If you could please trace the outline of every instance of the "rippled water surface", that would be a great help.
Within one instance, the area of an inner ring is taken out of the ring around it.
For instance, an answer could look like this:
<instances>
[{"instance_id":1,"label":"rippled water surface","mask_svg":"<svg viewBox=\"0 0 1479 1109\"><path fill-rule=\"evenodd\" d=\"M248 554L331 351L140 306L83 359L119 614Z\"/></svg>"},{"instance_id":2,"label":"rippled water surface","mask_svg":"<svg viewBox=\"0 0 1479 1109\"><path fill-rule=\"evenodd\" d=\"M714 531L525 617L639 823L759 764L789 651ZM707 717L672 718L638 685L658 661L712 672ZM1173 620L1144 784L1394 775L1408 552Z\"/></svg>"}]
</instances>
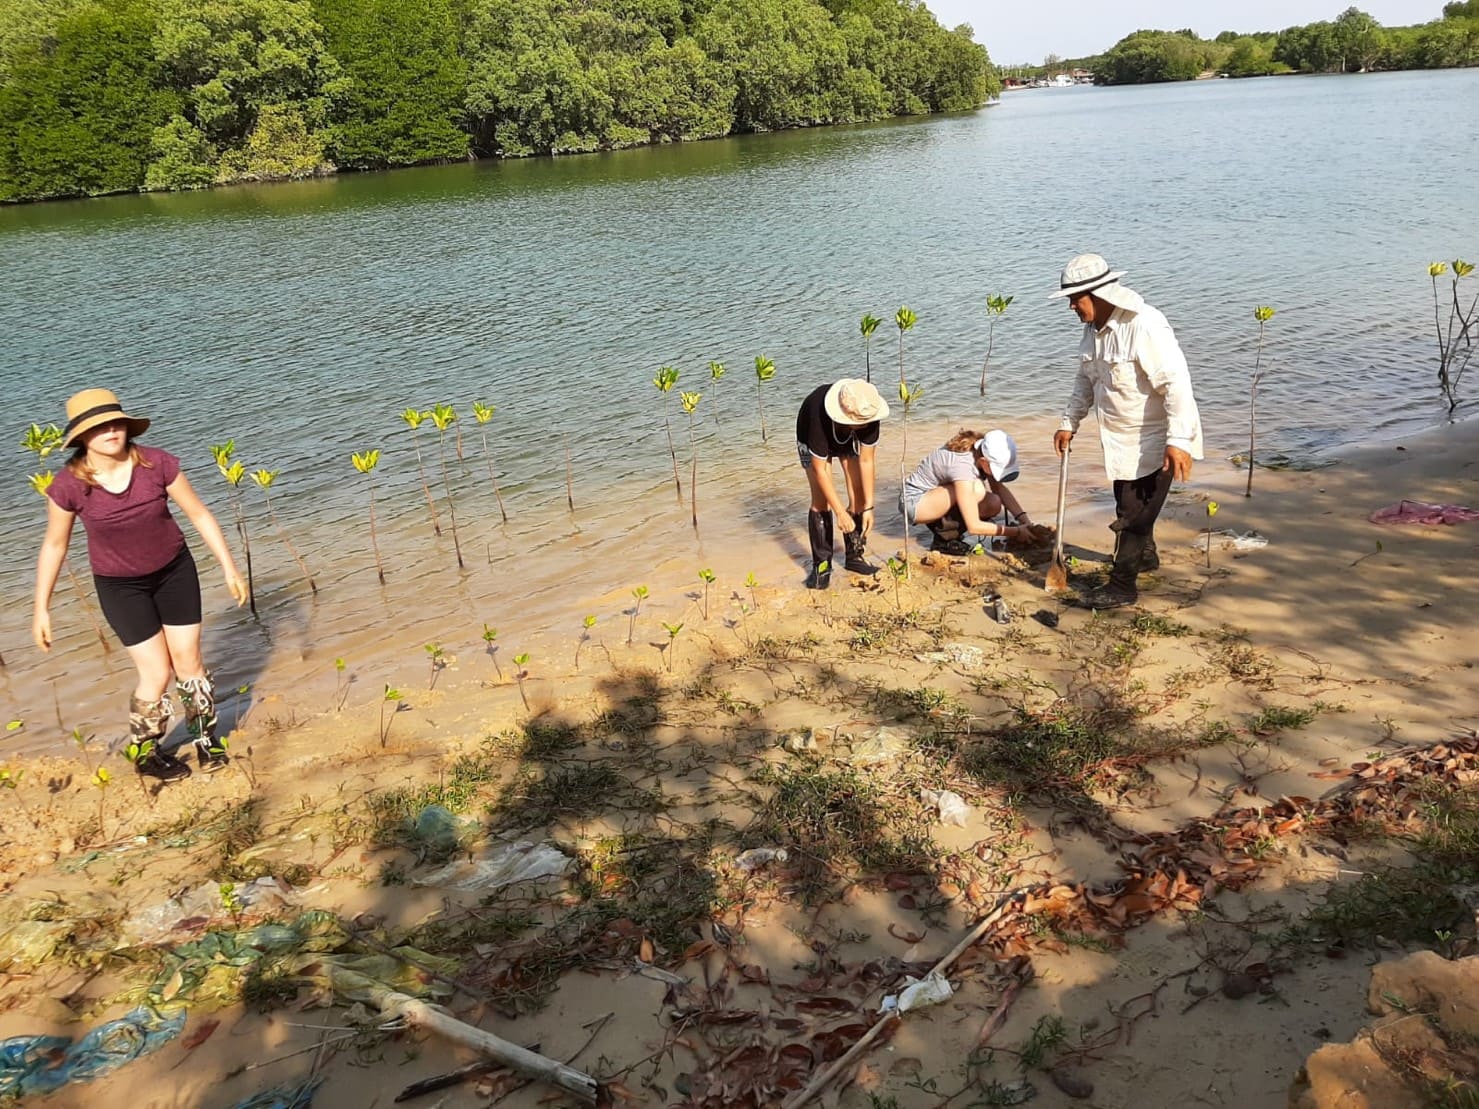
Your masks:
<instances>
[{"instance_id":1,"label":"rippled water surface","mask_svg":"<svg viewBox=\"0 0 1479 1109\"><path fill-rule=\"evenodd\" d=\"M263 622L221 614L224 593L207 567L210 650L227 683L264 689L331 682L334 656L354 658L367 688L417 662L425 639L474 655L483 621L494 624L508 656L527 645L563 651L587 611L624 644L628 588L652 580L654 615L683 613L698 565L788 583L803 552L802 490L789 445L796 404L817 383L864 368L859 315L883 316L871 353L876 377L898 378L894 308L908 303L920 319L906 341L907 376L924 384L909 453L957 419L1035 429L1023 457L1047 469L1040 432L1069 389L1078 329L1063 302L1044 299L1067 256L1098 249L1174 323L1190 358L1214 460L1238 450L1258 304L1273 304L1262 428L1267 449L1305 458L1372 434L1395 435L1443 418L1432 383L1428 261L1476 251L1479 70L1010 93L1001 107L948 118L775 135L557 160L462 165L189 195L126 197L0 210L0 370L12 443L31 420L60 420L66 394L103 383L157 423L148 440L176 452L225 523L231 511L206 446L233 437L245 464L281 469L274 504L320 579L315 602L272 532L255 487L242 489L251 524ZM131 677L118 649L105 660L64 578L54 607L60 648L44 660L29 645L29 595L44 512L24 481L32 460L15 448L0 455L1 713L28 722L21 738L33 744L75 725L117 731ZM447 534L434 541L401 408L451 402L463 416L463 463L447 450L467 571L456 571L433 431L419 439ZM654 372L667 363L704 394L697 424L701 529L690 527L688 426L671 397L686 503L676 504ZM366 482L348 463L351 450L382 448L376 486L390 586L375 585L366 534ZM513 521L499 527L470 401L497 405L488 440ZM988 400L977 396L990 292L1017 296L996 332ZM762 352L779 367L763 395L770 445L760 443L753 358ZM897 461L888 461L879 501L893 504ZM731 368L716 390L703 367L715 358ZM566 510L567 444L577 513ZM900 449L891 425L884 455Z\"/></svg>"}]
</instances>

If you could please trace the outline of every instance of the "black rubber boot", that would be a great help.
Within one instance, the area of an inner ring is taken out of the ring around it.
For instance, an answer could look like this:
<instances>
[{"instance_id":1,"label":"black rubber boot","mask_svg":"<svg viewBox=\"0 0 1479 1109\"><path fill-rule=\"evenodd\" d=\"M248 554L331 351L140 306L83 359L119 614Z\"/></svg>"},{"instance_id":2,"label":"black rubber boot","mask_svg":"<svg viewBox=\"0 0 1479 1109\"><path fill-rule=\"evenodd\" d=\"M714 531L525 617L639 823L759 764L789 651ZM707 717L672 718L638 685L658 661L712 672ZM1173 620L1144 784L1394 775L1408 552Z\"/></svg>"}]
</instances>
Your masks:
<instances>
[{"instance_id":1,"label":"black rubber boot","mask_svg":"<svg viewBox=\"0 0 1479 1109\"><path fill-rule=\"evenodd\" d=\"M825 589L829 587L832 568L832 559L834 547L834 519L831 511L821 512L810 510L808 517L808 530L812 560L812 566L805 583L807 589Z\"/></svg>"},{"instance_id":2,"label":"black rubber boot","mask_svg":"<svg viewBox=\"0 0 1479 1109\"><path fill-rule=\"evenodd\" d=\"M167 782L189 777L191 773L189 766L172 754L162 751L157 744L165 736L173 709L166 697L152 703L131 696L129 736L127 756L139 774Z\"/></svg>"},{"instance_id":3,"label":"black rubber boot","mask_svg":"<svg viewBox=\"0 0 1479 1109\"><path fill-rule=\"evenodd\" d=\"M878 574L881 568L868 562L865 557L866 539L862 530L862 513L849 513L855 527L854 531L843 536L846 555L844 565L849 572L869 576Z\"/></svg>"},{"instance_id":4,"label":"black rubber boot","mask_svg":"<svg viewBox=\"0 0 1479 1109\"><path fill-rule=\"evenodd\" d=\"M972 552L972 546L964 540L965 533L965 523L957 508L952 507L943 517L926 525L933 535L930 551L953 556L963 556Z\"/></svg>"},{"instance_id":5,"label":"black rubber boot","mask_svg":"<svg viewBox=\"0 0 1479 1109\"><path fill-rule=\"evenodd\" d=\"M217 736L218 719L213 683L208 673L201 678L178 680L176 690L184 706L186 722L200 769L213 773L229 764L226 742Z\"/></svg>"}]
</instances>

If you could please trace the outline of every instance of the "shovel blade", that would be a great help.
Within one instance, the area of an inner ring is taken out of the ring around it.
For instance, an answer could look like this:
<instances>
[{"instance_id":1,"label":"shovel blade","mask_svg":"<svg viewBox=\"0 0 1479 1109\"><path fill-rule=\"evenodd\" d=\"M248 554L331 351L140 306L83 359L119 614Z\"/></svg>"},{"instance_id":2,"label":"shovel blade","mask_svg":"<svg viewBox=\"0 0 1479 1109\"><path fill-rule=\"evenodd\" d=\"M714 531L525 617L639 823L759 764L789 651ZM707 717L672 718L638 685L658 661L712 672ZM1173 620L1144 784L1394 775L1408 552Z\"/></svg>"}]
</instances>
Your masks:
<instances>
[{"instance_id":1,"label":"shovel blade","mask_svg":"<svg viewBox=\"0 0 1479 1109\"><path fill-rule=\"evenodd\" d=\"M1060 558L1054 561L1047 571L1044 590L1051 593L1069 591L1068 570L1064 561Z\"/></svg>"}]
</instances>

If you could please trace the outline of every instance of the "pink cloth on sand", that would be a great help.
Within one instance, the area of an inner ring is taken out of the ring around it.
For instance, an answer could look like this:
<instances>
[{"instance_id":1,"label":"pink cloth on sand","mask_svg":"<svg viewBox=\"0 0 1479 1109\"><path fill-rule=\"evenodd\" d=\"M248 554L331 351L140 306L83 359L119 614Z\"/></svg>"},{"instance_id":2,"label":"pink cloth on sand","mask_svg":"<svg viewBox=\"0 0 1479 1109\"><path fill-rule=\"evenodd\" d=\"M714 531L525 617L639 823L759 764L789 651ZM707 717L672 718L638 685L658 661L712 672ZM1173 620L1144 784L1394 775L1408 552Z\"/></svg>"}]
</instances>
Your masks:
<instances>
[{"instance_id":1,"label":"pink cloth on sand","mask_svg":"<svg viewBox=\"0 0 1479 1109\"><path fill-rule=\"evenodd\" d=\"M1448 525L1479 520L1479 510L1459 505L1442 505L1410 500L1402 500L1396 504L1374 512L1368 517L1371 522L1378 524L1401 524Z\"/></svg>"}]
</instances>

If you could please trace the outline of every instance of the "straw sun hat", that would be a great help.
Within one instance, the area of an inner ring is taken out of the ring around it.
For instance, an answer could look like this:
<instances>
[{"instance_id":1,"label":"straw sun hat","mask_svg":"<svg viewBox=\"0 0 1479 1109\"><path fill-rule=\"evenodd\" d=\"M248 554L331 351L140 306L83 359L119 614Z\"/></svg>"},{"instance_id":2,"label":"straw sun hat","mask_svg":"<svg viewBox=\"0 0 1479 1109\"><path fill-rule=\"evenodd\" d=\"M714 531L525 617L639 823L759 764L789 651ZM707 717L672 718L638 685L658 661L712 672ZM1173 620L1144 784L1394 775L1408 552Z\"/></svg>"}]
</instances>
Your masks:
<instances>
[{"instance_id":1,"label":"straw sun hat","mask_svg":"<svg viewBox=\"0 0 1479 1109\"><path fill-rule=\"evenodd\" d=\"M128 420L130 437L138 437L151 425L149 419L126 414L116 395L108 389L87 389L73 395L66 403L67 424L64 430L63 447L70 447L86 432L101 425L117 420Z\"/></svg>"},{"instance_id":2,"label":"straw sun hat","mask_svg":"<svg viewBox=\"0 0 1479 1109\"><path fill-rule=\"evenodd\" d=\"M1074 296L1086 292L1092 292L1095 296L1121 308L1133 309L1140 306L1139 295L1119 284L1118 279L1128 271L1112 270L1106 260L1100 255L1092 253L1077 255L1062 270L1059 290L1049 294L1049 299Z\"/></svg>"},{"instance_id":3,"label":"straw sun hat","mask_svg":"<svg viewBox=\"0 0 1479 1109\"><path fill-rule=\"evenodd\" d=\"M840 379L829 388L824 399L824 411L836 423L848 426L862 426L886 419L890 410L874 385L861 379Z\"/></svg>"}]
</instances>

